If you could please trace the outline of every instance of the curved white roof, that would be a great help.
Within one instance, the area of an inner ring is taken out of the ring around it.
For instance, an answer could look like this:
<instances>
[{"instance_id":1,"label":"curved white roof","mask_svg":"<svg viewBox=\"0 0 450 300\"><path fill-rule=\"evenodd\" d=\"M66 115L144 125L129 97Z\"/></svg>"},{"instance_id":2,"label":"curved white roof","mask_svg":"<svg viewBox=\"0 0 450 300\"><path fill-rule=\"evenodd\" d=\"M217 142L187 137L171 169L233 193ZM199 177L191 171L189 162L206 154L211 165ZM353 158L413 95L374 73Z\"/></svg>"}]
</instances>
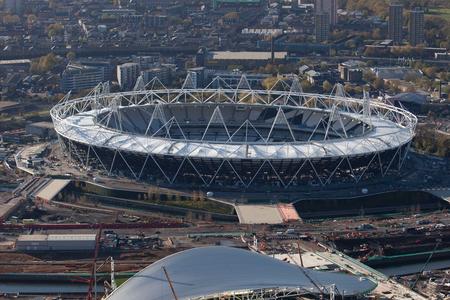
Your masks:
<instances>
[{"instance_id":1,"label":"curved white roof","mask_svg":"<svg viewBox=\"0 0 450 300\"><path fill-rule=\"evenodd\" d=\"M371 118L373 129L363 137L307 142L268 144L248 144L220 143L175 140L153 137L121 132L101 126L95 122L94 111L71 116L55 124L55 128L61 135L78 142L89 145L145 154L178 156L241 159L287 159L316 158L340 156L355 156L397 148L407 143L412 139L413 135L408 128L401 128L394 125L392 121L375 118Z\"/></svg>"},{"instance_id":2,"label":"curved white roof","mask_svg":"<svg viewBox=\"0 0 450 300\"><path fill-rule=\"evenodd\" d=\"M232 89L166 89L164 90L150 90L121 93L108 93L71 100L66 99L54 107L51 112L56 131L63 137L83 144L117 150L153 155L165 155L183 157L230 159L319 159L325 157L336 157L357 156L399 148L412 140L417 119L414 115L402 109L379 102L368 103L370 101L336 96L329 96L289 91L263 91ZM221 99L223 103L240 104L239 96L244 94L257 100L259 104L281 107L311 109L311 105L325 113L331 113L333 107L340 112L336 115L346 116L358 122L370 122L372 129L359 136L333 139L275 143L249 143L215 142L191 140L178 140L125 132L102 126L96 119L100 113L111 113L122 108L121 103L126 102L126 106L138 106L152 104L184 103L180 100L189 98L192 103L214 103L215 99ZM292 97L304 99L297 104Z\"/></svg>"},{"instance_id":3,"label":"curved white roof","mask_svg":"<svg viewBox=\"0 0 450 300\"><path fill-rule=\"evenodd\" d=\"M183 251L166 257L145 268L127 281L110 295L107 299L114 300L122 299L133 300L163 300L174 299L173 295L163 269L165 268L173 285L176 294L179 299L197 299L201 297L210 297L258 290L277 289L287 291L305 291L317 294L319 291L315 285L328 290L334 283L339 294L352 295L364 294L374 289L377 285L368 279L340 273L323 272L305 269L301 269L297 266L260 254L240 249L228 247L204 247ZM305 272L313 279L314 284L305 276Z\"/></svg>"}]
</instances>

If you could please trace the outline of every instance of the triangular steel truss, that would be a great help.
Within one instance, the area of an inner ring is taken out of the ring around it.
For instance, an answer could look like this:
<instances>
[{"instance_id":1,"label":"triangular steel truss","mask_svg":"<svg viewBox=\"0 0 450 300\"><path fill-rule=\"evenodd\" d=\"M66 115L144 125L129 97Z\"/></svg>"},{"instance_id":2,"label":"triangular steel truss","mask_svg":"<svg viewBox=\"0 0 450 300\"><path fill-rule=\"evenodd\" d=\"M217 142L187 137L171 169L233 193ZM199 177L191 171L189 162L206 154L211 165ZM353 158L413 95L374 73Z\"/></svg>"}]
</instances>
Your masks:
<instances>
[{"instance_id":1,"label":"triangular steel truss","mask_svg":"<svg viewBox=\"0 0 450 300\"><path fill-rule=\"evenodd\" d=\"M292 83L280 80L270 90L257 90L252 88L246 76L242 75L236 87L232 88L224 79L217 77L204 88L196 88L194 73L188 73L181 89L168 89L156 77L145 85L142 79L138 79L133 91L111 94L107 83L98 84L86 97L70 100L70 92L50 111L60 142L71 158L80 162L82 166L100 169L107 174L115 173L141 180L149 179L171 184L189 182L196 185L206 186L227 184L245 188L256 187L266 184L283 188L304 184L317 185L326 185L341 181L356 183L368 177L389 175L391 171L398 171L404 163L418 119L406 110L378 101L372 101L366 92L363 100L351 98L346 95L342 85L336 85L330 95L304 93L297 78L290 79ZM214 105L211 115L205 117L206 128L198 140L190 138L184 129L184 121L165 115L164 104L193 103ZM230 124L224 118L221 103L241 105L261 105L273 107L274 115L267 122L267 131L262 131L248 119L239 124ZM121 109L127 106L140 106L153 107L139 112L146 121L141 133L148 140L144 141L133 134L123 135L123 126L135 126L136 121L121 113ZM390 121L396 129L389 134L374 133L380 121ZM92 122L87 125L71 123L72 117L78 116L92 117ZM151 143L152 139L167 140L171 143L164 153L158 152L160 145ZM291 120L294 108L305 108L305 113L298 116L302 122L293 124ZM295 133L300 125L312 132L306 139L298 139ZM223 141L214 144L210 136L216 134L223 136ZM359 123L363 124L360 133L355 134L352 130ZM277 134L281 128L286 133L281 142ZM202 156L205 151L218 154L207 158ZM320 133L325 138L317 140L313 138ZM349 140L358 138L358 145ZM228 146L233 150L221 151Z\"/></svg>"}]
</instances>

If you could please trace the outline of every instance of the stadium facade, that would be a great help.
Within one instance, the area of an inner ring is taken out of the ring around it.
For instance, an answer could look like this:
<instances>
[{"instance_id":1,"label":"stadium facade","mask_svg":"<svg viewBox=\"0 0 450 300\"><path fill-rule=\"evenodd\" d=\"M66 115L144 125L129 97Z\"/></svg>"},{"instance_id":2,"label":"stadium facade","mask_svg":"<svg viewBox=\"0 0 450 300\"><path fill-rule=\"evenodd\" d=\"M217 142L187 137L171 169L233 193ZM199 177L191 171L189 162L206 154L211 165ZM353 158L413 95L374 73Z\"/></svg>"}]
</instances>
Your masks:
<instances>
[{"instance_id":1,"label":"stadium facade","mask_svg":"<svg viewBox=\"0 0 450 300\"><path fill-rule=\"evenodd\" d=\"M293 79L291 85L279 80L271 90L256 90L251 88L244 74L236 87L229 87L219 76L204 88L196 88L189 74L182 87L175 89L166 88L155 78L145 86L140 79L133 91L110 93L108 84L100 84L87 96L71 100L69 94L51 109L51 115L62 146L66 153L86 168L94 169L105 175L117 175L168 186L217 188L270 190L287 189L304 186L323 186L339 183L355 183L372 178L399 172L405 160L418 119L410 112L383 102L372 100L367 96L362 99L346 97L342 85L337 85L330 95L304 93L297 79Z\"/></svg>"}]
</instances>

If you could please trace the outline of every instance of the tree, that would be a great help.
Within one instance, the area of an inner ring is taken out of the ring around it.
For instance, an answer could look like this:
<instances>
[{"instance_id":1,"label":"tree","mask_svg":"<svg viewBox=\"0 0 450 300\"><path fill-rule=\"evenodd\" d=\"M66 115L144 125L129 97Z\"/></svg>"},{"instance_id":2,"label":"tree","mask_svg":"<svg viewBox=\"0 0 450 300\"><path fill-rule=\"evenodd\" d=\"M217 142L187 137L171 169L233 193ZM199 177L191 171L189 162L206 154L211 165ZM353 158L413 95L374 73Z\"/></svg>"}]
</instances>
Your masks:
<instances>
[{"instance_id":1,"label":"tree","mask_svg":"<svg viewBox=\"0 0 450 300\"><path fill-rule=\"evenodd\" d=\"M364 56L371 57L383 56L382 55L382 53L383 51L377 48L373 47L366 47L364 51Z\"/></svg>"},{"instance_id":2,"label":"tree","mask_svg":"<svg viewBox=\"0 0 450 300\"><path fill-rule=\"evenodd\" d=\"M372 32L372 39L378 40L382 39L382 37L381 30L379 28L375 28Z\"/></svg>"},{"instance_id":3,"label":"tree","mask_svg":"<svg viewBox=\"0 0 450 300\"><path fill-rule=\"evenodd\" d=\"M277 82L278 81L278 77L274 77L276 76L272 77L269 77L264 79L262 83L262 85L266 90L270 90Z\"/></svg>"},{"instance_id":4,"label":"tree","mask_svg":"<svg viewBox=\"0 0 450 300\"><path fill-rule=\"evenodd\" d=\"M20 18L16 15L5 15L3 18L3 23L6 24L16 24L20 22Z\"/></svg>"},{"instance_id":5,"label":"tree","mask_svg":"<svg viewBox=\"0 0 450 300\"><path fill-rule=\"evenodd\" d=\"M64 32L64 28L62 24L58 23L53 23L55 24L50 24L47 28L47 33L50 38L60 34Z\"/></svg>"},{"instance_id":6,"label":"tree","mask_svg":"<svg viewBox=\"0 0 450 300\"><path fill-rule=\"evenodd\" d=\"M75 59L76 57L76 53L72 51L71 51L66 54L66 58L71 61Z\"/></svg>"},{"instance_id":7,"label":"tree","mask_svg":"<svg viewBox=\"0 0 450 300\"><path fill-rule=\"evenodd\" d=\"M384 83L383 79L377 78L376 78L373 83L373 87L377 90L381 90L384 89Z\"/></svg>"},{"instance_id":8,"label":"tree","mask_svg":"<svg viewBox=\"0 0 450 300\"><path fill-rule=\"evenodd\" d=\"M232 11L234 12L229 12L224 15L224 18L227 19L237 19L239 18L239 14L240 13L236 12Z\"/></svg>"},{"instance_id":9,"label":"tree","mask_svg":"<svg viewBox=\"0 0 450 300\"><path fill-rule=\"evenodd\" d=\"M49 71L53 69L59 62L58 58L52 53L50 53L45 56L41 57L38 59L33 61L30 69L32 73L44 73Z\"/></svg>"},{"instance_id":10,"label":"tree","mask_svg":"<svg viewBox=\"0 0 450 300\"><path fill-rule=\"evenodd\" d=\"M325 80L322 85L323 92L325 93L329 93L331 92L333 87L331 83L329 81Z\"/></svg>"},{"instance_id":11,"label":"tree","mask_svg":"<svg viewBox=\"0 0 450 300\"><path fill-rule=\"evenodd\" d=\"M372 71L370 70L366 70L368 71L364 71L363 75L363 79L367 82L374 82L376 78L376 74Z\"/></svg>"},{"instance_id":12,"label":"tree","mask_svg":"<svg viewBox=\"0 0 450 300\"><path fill-rule=\"evenodd\" d=\"M312 90L312 86L310 82L309 81L305 79L305 80L302 81L301 84L303 91L308 92L310 92Z\"/></svg>"},{"instance_id":13,"label":"tree","mask_svg":"<svg viewBox=\"0 0 450 300\"><path fill-rule=\"evenodd\" d=\"M414 73L408 73L410 74L406 74L404 79L406 80L404 81L411 82L415 82L418 78L416 74Z\"/></svg>"},{"instance_id":14,"label":"tree","mask_svg":"<svg viewBox=\"0 0 450 300\"><path fill-rule=\"evenodd\" d=\"M37 17L33 14L31 14L27 16L27 23L30 25L34 24L37 20Z\"/></svg>"},{"instance_id":15,"label":"tree","mask_svg":"<svg viewBox=\"0 0 450 300\"><path fill-rule=\"evenodd\" d=\"M435 67L427 67L422 70L427 77L431 78L435 78L437 70L437 68Z\"/></svg>"},{"instance_id":16,"label":"tree","mask_svg":"<svg viewBox=\"0 0 450 300\"><path fill-rule=\"evenodd\" d=\"M353 90L352 86L349 84L345 84L344 87L345 92L349 94L351 94Z\"/></svg>"},{"instance_id":17,"label":"tree","mask_svg":"<svg viewBox=\"0 0 450 300\"><path fill-rule=\"evenodd\" d=\"M363 93L363 88L361 86L357 86L353 88L353 93L358 95L362 95Z\"/></svg>"}]
</instances>

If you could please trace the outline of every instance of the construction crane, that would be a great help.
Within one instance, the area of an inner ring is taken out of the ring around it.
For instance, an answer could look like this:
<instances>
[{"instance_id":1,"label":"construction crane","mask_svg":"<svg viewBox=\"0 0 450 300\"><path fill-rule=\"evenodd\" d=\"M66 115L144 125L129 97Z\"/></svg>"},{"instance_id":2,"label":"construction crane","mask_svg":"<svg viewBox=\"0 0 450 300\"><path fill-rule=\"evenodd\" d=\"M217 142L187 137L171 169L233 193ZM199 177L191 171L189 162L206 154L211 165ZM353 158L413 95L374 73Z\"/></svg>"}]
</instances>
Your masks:
<instances>
[{"instance_id":1,"label":"construction crane","mask_svg":"<svg viewBox=\"0 0 450 300\"><path fill-rule=\"evenodd\" d=\"M303 274L313 285L319 292L321 297L323 298L324 297L324 293L323 289L325 288L319 286L305 270L302 266L298 265L298 264L295 259L292 258L292 257L286 249L284 249L283 244L282 246L280 242L277 242L278 246L279 246L285 251L287 256L297 265Z\"/></svg>"},{"instance_id":2,"label":"construction crane","mask_svg":"<svg viewBox=\"0 0 450 300\"><path fill-rule=\"evenodd\" d=\"M89 281L89 285L87 297L87 300L97 299L97 291L95 288L94 295L95 293L94 298L92 294L94 284L96 281L96 271L97 259L100 246L100 241L102 233L102 226L100 226L96 236L96 241L92 266L91 271L91 276Z\"/></svg>"},{"instance_id":3,"label":"construction crane","mask_svg":"<svg viewBox=\"0 0 450 300\"><path fill-rule=\"evenodd\" d=\"M428 257L425 263L417 274L415 281L412 283L411 288L412 289L414 289L419 279L420 275L421 274L422 274L425 269L430 261L432 257L438 248L442 240L441 239L437 239L436 242L438 243L436 243L434 248Z\"/></svg>"},{"instance_id":4,"label":"construction crane","mask_svg":"<svg viewBox=\"0 0 450 300\"><path fill-rule=\"evenodd\" d=\"M104 281L105 295L108 295L117 288L117 285L115 279L115 268L114 259L111 255L102 263L96 268L96 272L103 268L109 261L110 263L110 283L106 280ZM94 281L94 290L97 290L97 283L98 282Z\"/></svg>"},{"instance_id":5,"label":"construction crane","mask_svg":"<svg viewBox=\"0 0 450 300\"><path fill-rule=\"evenodd\" d=\"M162 268L164 272L166 278L168 282L172 293L174 298L174 300L178 300L178 298L175 291L174 287L167 271L165 267L163 266Z\"/></svg>"},{"instance_id":6,"label":"construction crane","mask_svg":"<svg viewBox=\"0 0 450 300\"><path fill-rule=\"evenodd\" d=\"M297 247L299 256L300 262L302 269L304 266L302 256L300 244L297 240Z\"/></svg>"}]
</instances>

